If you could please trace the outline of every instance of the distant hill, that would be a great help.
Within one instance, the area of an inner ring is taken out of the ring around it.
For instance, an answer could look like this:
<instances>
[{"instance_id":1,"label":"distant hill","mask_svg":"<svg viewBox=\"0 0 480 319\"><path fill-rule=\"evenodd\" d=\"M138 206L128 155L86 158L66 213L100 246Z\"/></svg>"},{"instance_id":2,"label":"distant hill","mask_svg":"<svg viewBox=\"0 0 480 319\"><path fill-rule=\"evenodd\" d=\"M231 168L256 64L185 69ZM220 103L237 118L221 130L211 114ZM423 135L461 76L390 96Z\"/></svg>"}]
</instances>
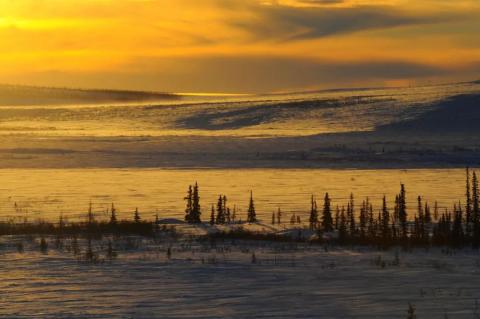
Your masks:
<instances>
[{"instance_id":1,"label":"distant hill","mask_svg":"<svg viewBox=\"0 0 480 319\"><path fill-rule=\"evenodd\" d=\"M110 103L127 102L142 102L155 101L169 99L176 99L180 97L173 94L135 91L84 89L54 88L43 87L8 85L0 85L0 106L12 106L33 105L37 106L44 105L62 105L85 104Z\"/></svg>"},{"instance_id":2,"label":"distant hill","mask_svg":"<svg viewBox=\"0 0 480 319\"><path fill-rule=\"evenodd\" d=\"M431 111L424 113L416 118L409 120L393 123L377 127L377 131L382 132L389 132L417 134L419 133L434 134L438 133L442 134L459 133L471 134L480 132L480 94L462 94L448 98L438 103Z\"/></svg>"}]
</instances>

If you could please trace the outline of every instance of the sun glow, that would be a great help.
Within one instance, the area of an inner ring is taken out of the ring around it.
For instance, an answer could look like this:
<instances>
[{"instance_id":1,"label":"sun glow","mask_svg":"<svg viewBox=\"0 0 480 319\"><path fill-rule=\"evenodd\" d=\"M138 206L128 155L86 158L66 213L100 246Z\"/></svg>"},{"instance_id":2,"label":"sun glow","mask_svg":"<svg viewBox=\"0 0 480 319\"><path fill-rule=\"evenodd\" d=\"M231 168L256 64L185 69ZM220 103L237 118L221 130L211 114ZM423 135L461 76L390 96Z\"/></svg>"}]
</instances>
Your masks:
<instances>
[{"instance_id":1,"label":"sun glow","mask_svg":"<svg viewBox=\"0 0 480 319\"><path fill-rule=\"evenodd\" d=\"M330 1L285 0L269 1L246 0L218 1L169 0L71 1L48 0L44 1L24 0L20 1L5 1L0 4L0 52L1 82L31 84L89 87L104 86L106 77L111 79L108 87L170 91L257 92L294 89L313 86L326 87L363 81L366 85L415 79L421 81L469 78L477 71L480 59L480 48L476 45L480 6L476 1L389 0L377 1L358 0ZM392 68L406 66L411 70L399 76L387 76L378 70L373 76L365 77L357 71L379 62L387 64ZM323 76L314 77L298 72L309 63L312 69L318 68ZM266 83L247 84L272 72L277 74ZM335 72L325 69L324 65L338 65L337 70L349 65L350 71ZM231 74L238 71L242 73L234 78ZM324 79L329 73L328 84Z\"/></svg>"}]
</instances>

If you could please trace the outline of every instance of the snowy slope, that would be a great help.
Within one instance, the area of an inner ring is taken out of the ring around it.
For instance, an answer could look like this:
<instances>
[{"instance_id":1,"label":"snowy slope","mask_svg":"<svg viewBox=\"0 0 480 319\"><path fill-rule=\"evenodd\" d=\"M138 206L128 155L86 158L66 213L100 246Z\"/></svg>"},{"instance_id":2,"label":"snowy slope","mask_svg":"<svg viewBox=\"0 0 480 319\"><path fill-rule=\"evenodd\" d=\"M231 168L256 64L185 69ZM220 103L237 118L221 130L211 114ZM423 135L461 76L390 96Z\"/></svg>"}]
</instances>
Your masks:
<instances>
[{"instance_id":1,"label":"snowy slope","mask_svg":"<svg viewBox=\"0 0 480 319\"><path fill-rule=\"evenodd\" d=\"M480 164L480 136L478 131L480 83L463 83L439 86L341 91L329 91L274 95L222 97L183 97L179 100L147 101L132 103L100 102L95 105L78 104L70 105L2 106L0 114L0 167L70 168L99 167L346 167L435 167L475 165Z\"/></svg>"},{"instance_id":2,"label":"snowy slope","mask_svg":"<svg viewBox=\"0 0 480 319\"><path fill-rule=\"evenodd\" d=\"M176 99L173 95L149 92L110 90L95 90L39 87L28 86L0 85L0 106L46 106L44 107L59 105L86 104L139 102L146 101L157 101L167 99Z\"/></svg>"}]
</instances>

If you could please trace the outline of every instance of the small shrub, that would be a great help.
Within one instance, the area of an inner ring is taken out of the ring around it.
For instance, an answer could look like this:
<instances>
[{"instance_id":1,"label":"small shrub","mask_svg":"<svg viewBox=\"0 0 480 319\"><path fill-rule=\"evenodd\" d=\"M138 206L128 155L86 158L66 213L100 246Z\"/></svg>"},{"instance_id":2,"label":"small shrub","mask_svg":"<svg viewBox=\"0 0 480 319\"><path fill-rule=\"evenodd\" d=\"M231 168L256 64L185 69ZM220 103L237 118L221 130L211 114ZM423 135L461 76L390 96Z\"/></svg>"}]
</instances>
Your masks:
<instances>
[{"instance_id":1,"label":"small shrub","mask_svg":"<svg viewBox=\"0 0 480 319\"><path fill-rule=\"evenodd\" d=\"M43 254L47 254L48 252L48 245L46 240L42 236L40 243L40 250Z\"/></svg>"},{"instance_id":2,"label":"small shrub","mask_svg":"<svg viewBox=\"0 0 480 319\"><path fill-rule=\"evenodd\" d=\"M17 252L19 253L23 253L24 251L24 247L23 242L18 242L16 245Z\"/></svg>"}]
</instances>

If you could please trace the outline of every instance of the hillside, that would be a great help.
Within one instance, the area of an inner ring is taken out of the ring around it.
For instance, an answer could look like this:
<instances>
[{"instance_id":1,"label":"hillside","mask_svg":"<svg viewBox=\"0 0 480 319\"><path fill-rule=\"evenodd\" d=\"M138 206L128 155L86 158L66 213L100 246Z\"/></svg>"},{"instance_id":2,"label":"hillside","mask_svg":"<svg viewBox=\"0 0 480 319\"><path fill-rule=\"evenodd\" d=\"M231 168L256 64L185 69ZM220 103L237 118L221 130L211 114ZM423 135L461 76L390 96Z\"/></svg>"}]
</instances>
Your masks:
<instances>
[{"instance_id":1,"label":"hillside","mask_svg":"<svg viewBox=\"0 0 480 319\"><path fill-rule=\"evenodd\" d=\"M81 167L291 167L392 168L417 167L459 167L480 165L480 137L478 124L480 120L480 84L454 84L450 85L297 94L230 97L226 98L210 97L199 100L183 96L181 101L174 100L177 96L137 92L68 90L1 86L6 94L0 94L0 142L0 160L2 167L33 167L38 168ZM27 102L35 106L18 107ZM97 105L84 107L89 102ZM73 103L74 107L60 106Z\"/></svg>"},{"instance_id":2,"label":"hillside","mask_svg":"<svg viewBox=\"0 0 480 319\"><path fill-rule=\"evenodd\" d=\"M478 133L480 130L480 94L463 94L448 98L434 105L433 109L420 115L415 118L377 127L376 131L383 132L409 133L412 134L444 134L442 135L462 133L466 134L473 133Z\"/></svg>"},{"instance_id":3,"label":"hillside","mask_svg":"<svg viewBox=\"0 0 480 319\"><path fill-rule=\"evenodd\" d=\"M154 101L179 98L172 94L149 92L132 91L110 90L93 90L79 89L59 88L7 85L0 85L0 106L22 106L26 105L31 106L56 105L89 104L120 102L137 102Z\"/></svg>"}]
</instances>

